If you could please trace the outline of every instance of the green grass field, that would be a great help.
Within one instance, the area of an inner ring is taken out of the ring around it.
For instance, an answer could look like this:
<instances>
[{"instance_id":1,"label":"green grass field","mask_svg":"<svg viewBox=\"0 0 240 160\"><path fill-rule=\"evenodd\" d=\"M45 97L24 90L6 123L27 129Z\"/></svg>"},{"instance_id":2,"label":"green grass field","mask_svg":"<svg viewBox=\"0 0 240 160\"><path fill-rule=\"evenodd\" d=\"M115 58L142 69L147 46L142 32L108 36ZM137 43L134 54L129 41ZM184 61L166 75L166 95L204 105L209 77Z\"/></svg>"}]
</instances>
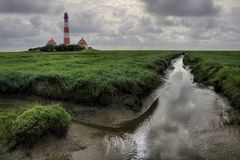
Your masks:
<instances>
[{"instance_id":1,"label":"green grass field","mask_svg":"<svg viewBox=\"0 0 240 160\"><path fill-rule=\"evenodd\" d=\"M158 73L159 73L166 69L169 64L169 59L176 56L176 51L92 51L82 52L60 53L0 53L0 93L5 94L27 93L54 99L68 100L80 103L86 103L89 105L110 105L114 96L123 95L129 95L129 97L140 97L147 91L155 87L160 83L161 78ZM129 103L135 103L132 98L130 98Z\"/></svg>"},{"instance_id":2,"label":"green grass field","mask_svg":"<svg viewBox=\"0 0 240 160\"><path fill-rule=\"evenodd\" d=\"M214 86L215 90L221 92L226 95L229 99L233 107L238 109L230 113L231 115L232 123L240 123L240 114L236 113L240 111L240 52L223 51L221 52L213 51L209 52L205 51L205 52L196 51L190 53L184 58L185 64L191 65L194 76L195 81L200 82L204 84Z\"/></svg>"}]
</instances>

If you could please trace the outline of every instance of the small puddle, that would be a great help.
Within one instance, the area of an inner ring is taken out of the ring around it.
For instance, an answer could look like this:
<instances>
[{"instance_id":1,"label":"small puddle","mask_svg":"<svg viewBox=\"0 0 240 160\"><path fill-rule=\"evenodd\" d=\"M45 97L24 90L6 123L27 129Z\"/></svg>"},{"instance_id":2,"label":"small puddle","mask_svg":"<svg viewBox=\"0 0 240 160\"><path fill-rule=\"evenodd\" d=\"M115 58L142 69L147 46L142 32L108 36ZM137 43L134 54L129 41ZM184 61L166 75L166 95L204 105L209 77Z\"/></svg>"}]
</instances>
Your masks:
<instances>
[{"instance_id":1,"label":"small puddle","mask_svg":"<svg viewBox=\"0 0 240 160\"><path fill-rule=\"evenodd\" d=\"M228 106L228 102L223 98L210 89L202 88L193 83L193 76L190 71L184 68L183 63L183 56L173 61L174 69L168 71L165 84L155 91L154 95L157 99L154 104L154 110L150 110L147 117L126 123L121 128L114 130L88 125L84 125L73 123L69 136L77 139L77 143L83 143L86 147L81 150L68 150L69 147L63 148L65 142L61 142L53 147L49 147L44 143L42 149L40 144L33 152L32 159L39 159L39 156L44 158L43 154L48 150L48 155L56 151L56 146L60 151L62 148L62 154L66 151L70 158L74 160L240 160L240 127L228 126L223 125L223 120L228 117L224 112ZM26 103L20 100L16 101L12 100L10 106L17 106ZM10 102L0 101L0 106L5 106Z\"/></svg>"}]
</instances>

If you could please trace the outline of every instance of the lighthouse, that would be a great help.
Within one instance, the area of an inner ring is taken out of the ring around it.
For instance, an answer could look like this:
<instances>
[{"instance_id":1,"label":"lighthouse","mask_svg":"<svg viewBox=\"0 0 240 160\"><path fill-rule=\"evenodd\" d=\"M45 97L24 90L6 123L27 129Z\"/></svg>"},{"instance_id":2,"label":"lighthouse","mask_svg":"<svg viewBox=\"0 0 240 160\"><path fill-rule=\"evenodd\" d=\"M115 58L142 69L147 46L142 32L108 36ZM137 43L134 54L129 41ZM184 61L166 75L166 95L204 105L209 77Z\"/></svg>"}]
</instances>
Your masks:
<instances>
[{"instance_id":1,"label":"lighthouse","mask_svg":"<svg viewBox=\"0 0 240 160\"><path fill-rule=\"evenodd\" d=\"M66 46L70 45L70 37L69 22L69 17L67 12L65 13L64 14L64 45L68 45Z\"/></svg>"}]
</instances>

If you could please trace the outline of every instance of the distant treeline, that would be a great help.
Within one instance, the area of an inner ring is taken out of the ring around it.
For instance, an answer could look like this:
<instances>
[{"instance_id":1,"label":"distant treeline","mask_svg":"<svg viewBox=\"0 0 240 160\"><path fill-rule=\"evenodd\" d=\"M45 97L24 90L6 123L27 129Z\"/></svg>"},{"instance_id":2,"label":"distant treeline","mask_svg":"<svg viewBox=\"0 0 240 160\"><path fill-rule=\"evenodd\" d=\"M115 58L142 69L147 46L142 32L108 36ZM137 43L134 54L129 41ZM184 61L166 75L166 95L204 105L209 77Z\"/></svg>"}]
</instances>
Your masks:
<instances>
[{"instance_id":1,"label":"distant treeline","mask_svg":"<svg viewBox=\"0 0 240 160\"><path fill-rule=\"evenodd\" d=\"M47 45L42 47L32 48L31 48L27 51L35 51L50 52L58 52L73 51L81 51L87 48L83 47L82 47L78 45L71 45L67 46L63 44L60 45L53 46L49 45Z\"/></svg>"}]
</instances>

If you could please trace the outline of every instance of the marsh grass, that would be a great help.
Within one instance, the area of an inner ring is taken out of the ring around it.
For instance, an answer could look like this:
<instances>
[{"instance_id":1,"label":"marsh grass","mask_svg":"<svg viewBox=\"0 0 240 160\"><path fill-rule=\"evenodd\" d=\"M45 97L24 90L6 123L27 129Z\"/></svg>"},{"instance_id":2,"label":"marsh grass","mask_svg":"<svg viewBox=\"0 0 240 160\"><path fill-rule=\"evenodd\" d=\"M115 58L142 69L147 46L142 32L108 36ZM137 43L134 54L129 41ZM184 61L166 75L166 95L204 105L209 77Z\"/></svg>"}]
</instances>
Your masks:
<instances>
[{"instance_id":1,"label":"marsh grass","mask_svg":"<svg viewBox=\"0 0 240 160\"><path fill-rule=\"evenodd\" d=\"M7 109L0 109L0 145L2 145L6 143L7 137L8 137L10 132L11 132L11 127L13 123L13 122L17 117L18 116L28 109L28 107L21 107L23 108Z\"/></svg>"},{"instance_id":2,"label":"marsh grass","mask_svg":"<svg viewBox=\"0 0 240 160\"><path fill-rule=\"evenodd\" d=\"M71 119L69 114L60 106L55 106L51 105L45 106L39 104L35 104L30 106L20 108L10 109L4 109L0 111L0 145L1 150L7 149L12 149L19 145L30 146L37 142L37 140L46 135L50 134L57 137L62 137L66 135L68 128Z\"/></svg>"},{"instance_id":3,"label":"marsh grass","mask_svg":"<svg viewBox=\"0 0 240 160\"><path fill-rule=\"evenodd\" d=\"M220 52L199 52L195 51L197 52L192 52L187 55L184 60L185 64L191 65L192 71L195 77L194 80L205 84L214 86L215 90L222 93L228 97L231 103L235 110L229 110L229 116L231 124L236 124L240 125L240 68L240 52L230 52L224 51Z\"/></svg>"},{"instance_id":4,"label":"marsh grass","mask_svg":"<svg viewBox=\"0 0 240 160\"><path fill-rule=\"evenodd\" d=\"M111 104L113 97L122 94L140 97L155 86L160 83L161 77L158 73L162 73L166 69L169 64L169 60L177 55L175 51L103 51L89 50L83 53L79 52L47 53L0 53L0 93L6 94L28 93L53 99L68 100L80 103L85 103L89 105L103 105L103 106Z\"/></svg>"}]
</instances>

